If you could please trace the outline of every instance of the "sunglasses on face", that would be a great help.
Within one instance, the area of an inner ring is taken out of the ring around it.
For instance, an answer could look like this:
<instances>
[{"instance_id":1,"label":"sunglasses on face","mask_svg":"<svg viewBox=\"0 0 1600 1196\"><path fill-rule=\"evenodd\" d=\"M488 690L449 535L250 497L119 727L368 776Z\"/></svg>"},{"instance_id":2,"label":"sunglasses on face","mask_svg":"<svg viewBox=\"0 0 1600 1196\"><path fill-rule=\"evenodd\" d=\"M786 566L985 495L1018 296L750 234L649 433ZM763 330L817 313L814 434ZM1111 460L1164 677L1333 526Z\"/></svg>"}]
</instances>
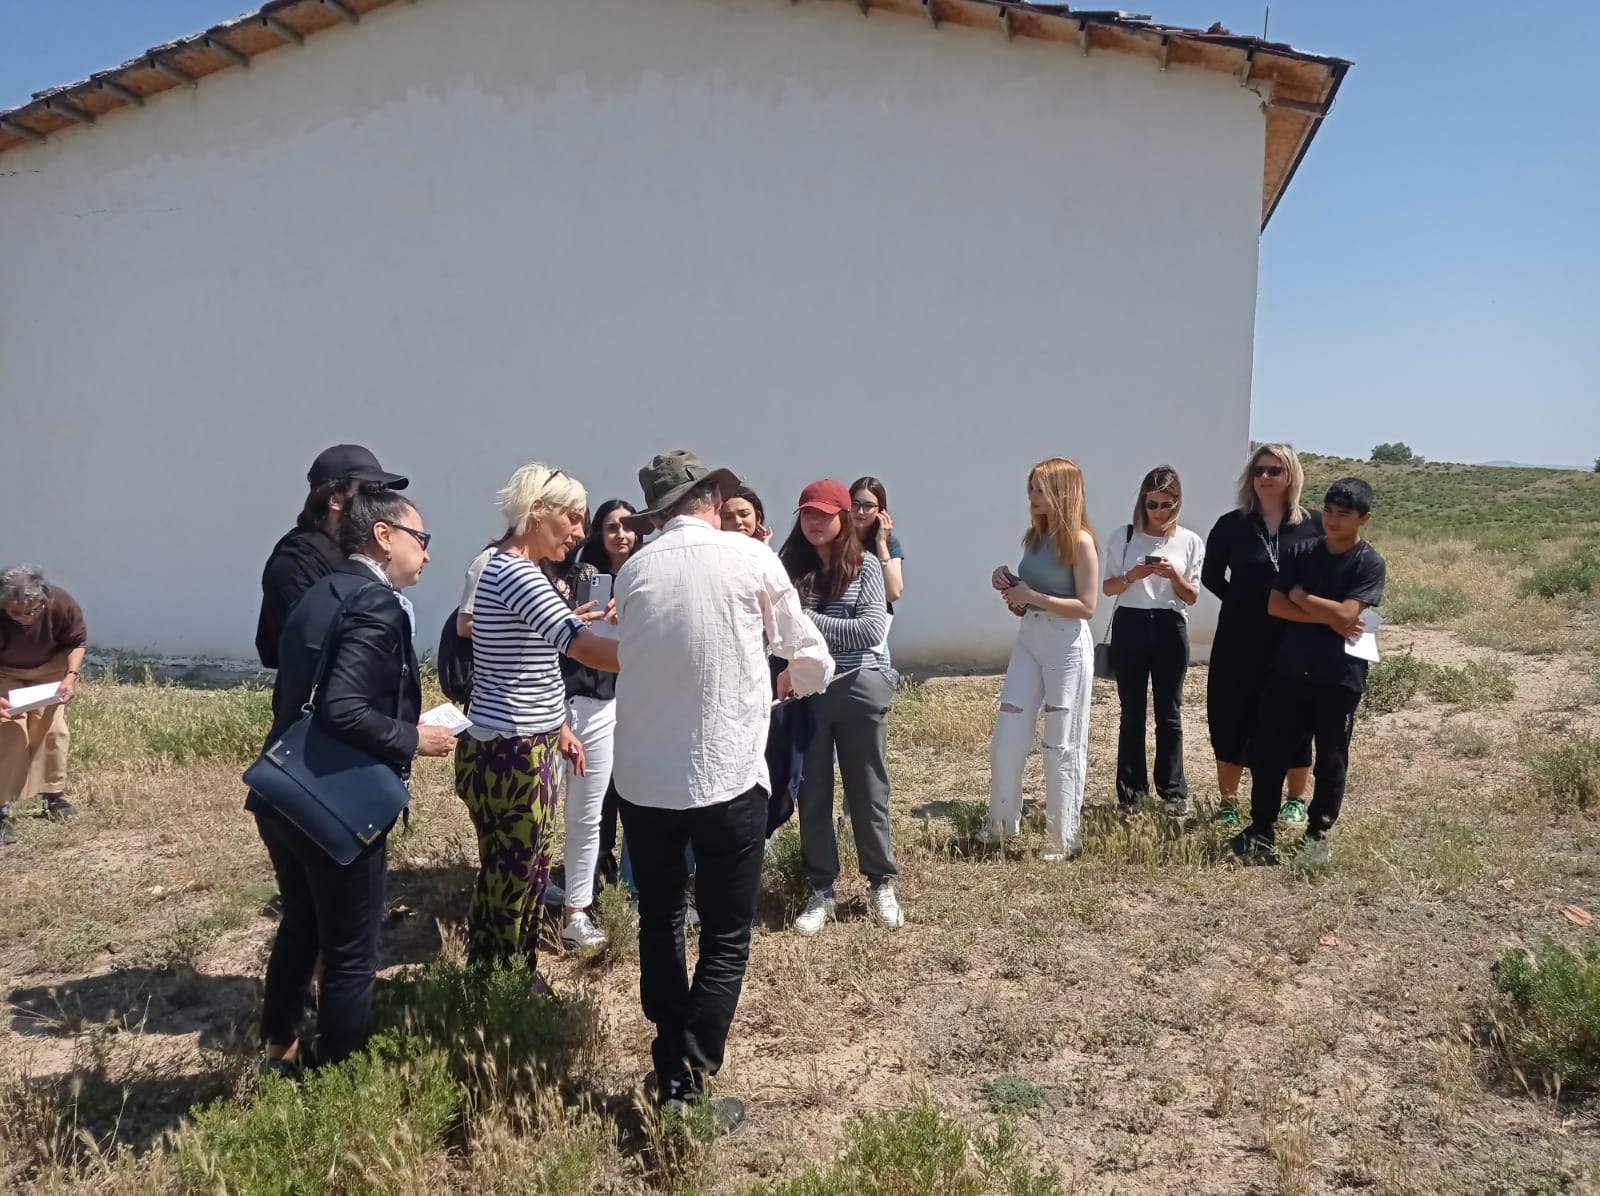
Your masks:
<instances>
[{"instance_id":1,"label":"sunglasses on face","mask_svg":"<svg viewBox=\"0 0 1600 1196\"><path fill-rule=\"evenodd\" d=\"M418 541L425 552L428 548L431 538L431 533L422 532L404 525L396 524L388 524L392 529L408 533Z\"/></svg>"},{"instance_id":2,"label":"sunglasses on face","mask_svg":"<svg viewBox=\"0 0 1600 1196\"><path fill-rule=\"evenodd\" d=\"M1281 476L1284 472L1284 467L1280 465L1256 465L1252 467L1251 472L1254 477L1270 477L1275 478Z\"/></svg>"},{"instance_id":3,"label":"sunglasses on face","mask_svg":"<svg viewBox=\"0 0 1600 1196\"><path fill-rule=\"evenodd\" d=\"M1163 501L1151 499L1146 499L1144 504L1146 511L1165 511L1174 509L1177 505L1176 501Z\"/></svg>"}]
</instances>

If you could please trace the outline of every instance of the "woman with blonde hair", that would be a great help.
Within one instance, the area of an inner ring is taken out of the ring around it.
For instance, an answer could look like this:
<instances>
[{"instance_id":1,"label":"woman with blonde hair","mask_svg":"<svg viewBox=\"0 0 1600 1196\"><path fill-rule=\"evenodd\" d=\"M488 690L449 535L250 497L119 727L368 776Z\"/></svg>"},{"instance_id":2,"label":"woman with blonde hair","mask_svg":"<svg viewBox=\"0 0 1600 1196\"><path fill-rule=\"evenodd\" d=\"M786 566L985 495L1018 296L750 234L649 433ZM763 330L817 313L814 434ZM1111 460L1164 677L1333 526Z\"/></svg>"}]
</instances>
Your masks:
<instances>
[{"instance_id":1,"label":"woman with blonde hair","mask_svg":"<svg viewBox=\"0 0 1600 1196\"><path fill-rule=\"evenodd\" d=\"M1189 806L1183 759L1182 693L1190 655L1186 613L1198 598L1205 545L1198 534L1179 525L1182 501L1181 479L1173 468L1164 464L1149 471L1141 482L1131 521L1108 537L1106 575L1101 592L1114 600L1109 656L1121 703L1116 782L1119 805L1128 810L1149 792L1150 780L1145 744L1146 712L1153 697L1155 720L1155 792L1174 816L1185 816Z\"/></svg>"},{"instance_id":2,"label":"woman with blonde hair","mask_svg":"<svg viewBox=\"0 0 1600 1196\"><path fill-rule=\"evenodd\" d=\"M1239 479L1238 506L1220 517L1207 538L1201 583L1222 601L1207 676L1207 713L1220 793L1218 820L1231 824L1239 820L1237 797L1243 770L1251 764L1252 741L1268 669L1286 624L1267 613L1267 602L1282 559L1298 544L1322 536L1321 516L1299 503L1304 482L1302 465L1292 445L1271 442L1254 448ZM1312 751L1310 740L1294 746L1283 815L1286 821L1303 822Z\"/></svg>"},{"instance_id":3,"label":"woman with blonde hair","mask_svg":"<svg viewBox=\"0 0 1600 1196\"><path fill-rule=\"evenodd\" d=\"M1015 573L1003 565L995 570L991 583L1022 621L1006 674L990 748L989 824L979 833L980 842L995 844L1020 832L1023 773L1041 706L1044 712L1043 757L1045 781L1048 846L1040 857L1053 862L1075 858L1081 853L1080 817L1085 785L1089 711L1093 674L1093 640L1088 626L1095 610L1098 581L1098 552L1086 509L1083 476L1072 460L1052 458L1037 464L1027 477L1030 525L1023 539L1024 554Z\"/></svg>"},{"instance_id":4,"label":"woman with blonde hair","mask_svg":"<svg viewBox=\"0 0 1600 1196\"><path fill-rule=\"evenodd\" d=\"M617 641L589 631L584 617L571 611L540 565L560 561L583 539L587 496L581 483L563 472L535 462L517 470L497 498L508 529L478 577L473 597L471 727L458 742L455 764L455 790L467 806L479 838L480 865L469 917L469 954L475 963L524 958L536 985L542 984L535 968L540 908L550 869L563 758L580 777L587 771L583 747L570 728L560 656L612 673L617 671Z\"/></svg>"}]
</instances>

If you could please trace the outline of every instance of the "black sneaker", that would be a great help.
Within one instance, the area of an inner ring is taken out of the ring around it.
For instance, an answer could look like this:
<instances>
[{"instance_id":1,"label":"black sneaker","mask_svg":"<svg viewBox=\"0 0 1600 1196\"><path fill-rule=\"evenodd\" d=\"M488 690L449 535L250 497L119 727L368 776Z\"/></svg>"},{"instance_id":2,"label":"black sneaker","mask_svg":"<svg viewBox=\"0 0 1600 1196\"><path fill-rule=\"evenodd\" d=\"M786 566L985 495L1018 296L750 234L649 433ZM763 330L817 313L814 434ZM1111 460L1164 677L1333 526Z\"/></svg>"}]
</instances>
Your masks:
<instances>
[{"instance_id":1,"label":"black sneaker","mask_svg":"<svg viewBox=\"0 0 1600 1196\"><path fill-rule=\"evenodd\" d=\"M1275 865L1279 863L1279 857L1275 846L1272 842L1246 831L1232 837L1228 844L1229 850L1236 859L1247 865Z\"/></svg>"},{"instance_id":2,"label":"black sneaker","mask_svg":"<svg viewBox=\"0 0 1600 1196\"><path fill-rule=\"evenodd\" d=\"M274 1075L289 1081L297 1081L301 1078L303 1070L299 1059L263 1057L260 1062L260 1073L264 1076Z\"/></svg>"},{"instance_id":3,"label":"black sneaker","mask_svg":"<svg viewBox=\"0 0 1600 1196\"><path fill-rule=\"evenodd\" d=\"M698 1122L702 1119L715 1137L727 1137L736 1134L745 1124L747 1117L747 1107L744 1101L735 1097L722 1097L692 1096L687 1099L675 1097L662 1103L661 1109Z\"/></svg>"},{"instance_id":4,"label":"black sneaker","mask_svg":"<svg viewBox=\"0 0 1600 1196\"><path fill-rule=\"evenodd\" d=\"M15 844L18 840L13 819L9 813L0 814L0 845L8 845Z\"/></svg>"},{"instance_id":5,"label":"black sneaker","mask_svg":"<svg viewBox=\"0 0 1600 1196\"><path fill-rule=\"evenodd\" d=\"M43 816L51 822L64 823L72 819L76 814L75 807L70 803L59 793L41 794L44 802Z\"/></svg>"}]
</instances>

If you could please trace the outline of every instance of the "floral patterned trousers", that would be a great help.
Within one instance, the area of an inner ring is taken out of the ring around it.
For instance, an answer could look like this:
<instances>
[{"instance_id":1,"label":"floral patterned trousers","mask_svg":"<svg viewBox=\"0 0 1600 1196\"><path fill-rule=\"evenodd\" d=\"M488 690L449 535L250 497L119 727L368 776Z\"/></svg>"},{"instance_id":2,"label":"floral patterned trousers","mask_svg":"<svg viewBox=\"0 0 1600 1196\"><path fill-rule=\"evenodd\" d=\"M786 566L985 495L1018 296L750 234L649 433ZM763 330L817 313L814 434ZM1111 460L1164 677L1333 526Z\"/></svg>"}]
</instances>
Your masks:
<instances>
[{"instance_id":1,"label":"floral patterned trousers","mask_svg":"<svg viewBox=\"0 0 1600 1196\"><path fill-rule=\"evenodd\" d=\"M480 865L470 909L468 951L474 963L524 957L531 973L535 968L543 895L548 880L557 821L555 816L561 773L558 731L536 736L501 736L481 741L466 733L459 738L455 758L455 789L467 807L479 839Z\"/></svg>"}]
</instances>

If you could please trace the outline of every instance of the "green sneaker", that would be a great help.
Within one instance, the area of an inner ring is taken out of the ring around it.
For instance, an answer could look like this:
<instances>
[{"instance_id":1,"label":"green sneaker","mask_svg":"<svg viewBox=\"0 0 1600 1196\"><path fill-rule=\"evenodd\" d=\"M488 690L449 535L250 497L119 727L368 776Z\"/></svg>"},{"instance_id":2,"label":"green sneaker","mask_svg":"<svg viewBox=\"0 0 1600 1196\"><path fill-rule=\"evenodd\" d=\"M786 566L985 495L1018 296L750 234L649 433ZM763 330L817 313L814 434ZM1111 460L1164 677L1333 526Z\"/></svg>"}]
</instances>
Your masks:
<instances>
[{"instance_id":1,"label":"green sneaker","mask_svg":"<svg viewBox=\"0 0 1600 1196\"><path fill-rule=\"evenodd\" d=\"M1241 815L1237 803L1225 802L1218 806L1213 816L1213 821L1224 826L1237 826L1241 821Z\"/></svg>"},{"instance_id":2,"label":"green sneaker","mask_svg":"<svg viewBox=\"0 0 1600 1196\"><path fill-rule=\"evenodd\" d=\"M1305 803L1296 799L1291 799L1282 806L1279 817L1279 821L1290 824L1305 824L1308 820L1307 808Z\"/></svg>"}]
</instances>

